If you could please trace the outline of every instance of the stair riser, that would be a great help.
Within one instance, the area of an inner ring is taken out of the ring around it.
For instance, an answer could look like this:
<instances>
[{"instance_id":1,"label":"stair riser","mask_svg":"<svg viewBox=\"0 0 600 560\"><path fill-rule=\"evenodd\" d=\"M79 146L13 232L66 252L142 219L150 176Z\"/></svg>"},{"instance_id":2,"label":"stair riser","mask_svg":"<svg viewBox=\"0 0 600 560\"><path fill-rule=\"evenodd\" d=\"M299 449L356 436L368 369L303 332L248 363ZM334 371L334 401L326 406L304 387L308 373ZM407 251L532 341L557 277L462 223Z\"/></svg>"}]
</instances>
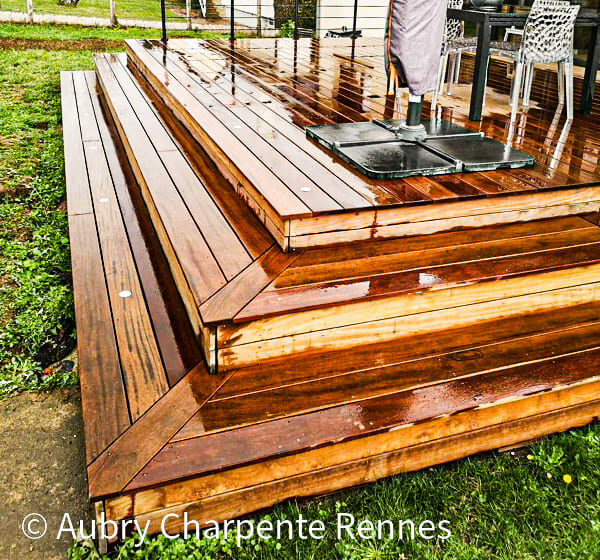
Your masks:
<instances>
[{"instance_id":1,"label":"stair riser","mask_svg":"<svg viewBox=\"0 0 600 560\"><path fill-rule=\"evenodd\" d=\"M377 343L393 342L405 337L470 325L497 318L515 316L600 300L600 264L584 267L458 287L450 289L359 303L279 316L231 326L222 326L217 329L217 359L219 371L248 366L285 356L291 357L325 351L351 349ZM541 288L545 291L531 292Z\"/></svg>"}]
</instances>

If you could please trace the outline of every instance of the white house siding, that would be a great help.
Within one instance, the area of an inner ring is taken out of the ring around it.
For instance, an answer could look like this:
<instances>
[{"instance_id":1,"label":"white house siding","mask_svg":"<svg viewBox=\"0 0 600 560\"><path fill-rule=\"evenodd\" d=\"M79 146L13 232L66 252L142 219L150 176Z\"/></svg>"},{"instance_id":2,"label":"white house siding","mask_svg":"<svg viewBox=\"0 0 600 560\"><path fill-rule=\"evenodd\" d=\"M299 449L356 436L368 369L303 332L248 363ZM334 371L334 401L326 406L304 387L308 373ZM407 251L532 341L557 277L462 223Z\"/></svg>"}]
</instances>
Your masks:
<instances>
[{"instance_id":1,"label":"white house siding","mask_svg":"<svg viewBox=\"0 0 600 560\"><path fill-rule=\"evenodd\" d=\"M345 26L350 30L353 24L354 0L320 0L317 7L317 28L318 36L324 36L329 29L339 29ZM363 36L378 37L383 37L384 33L384 29L389 0L359 0L357 15L357 29L361 30Z\"/></svg>"}]
</instances>

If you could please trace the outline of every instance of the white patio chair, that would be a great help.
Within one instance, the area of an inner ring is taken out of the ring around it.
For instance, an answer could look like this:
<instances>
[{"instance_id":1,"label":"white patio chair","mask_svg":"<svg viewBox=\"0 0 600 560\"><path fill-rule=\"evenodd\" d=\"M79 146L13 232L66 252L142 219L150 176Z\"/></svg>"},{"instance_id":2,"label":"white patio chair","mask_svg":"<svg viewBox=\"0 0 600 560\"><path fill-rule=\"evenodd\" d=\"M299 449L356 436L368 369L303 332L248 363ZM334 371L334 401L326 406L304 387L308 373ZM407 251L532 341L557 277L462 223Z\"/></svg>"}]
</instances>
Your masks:
<instances>
[{"instance_id":1,"label":"white patio chair","mask_svg":"<svg viewBox=\"0 0 600 560\"><path fill-rule=\"evenodd\" d=\"M523 82L523 106L528 107L530 99L533 76L533 66L537 63L557 63L558 75L559 105L566 102L567 118L573 119L573 40L574 24L580 7L563 0L535 0L527 19L521 43L494 42L491 46L490 53L514 59L515 68L511 90L511 123L515 120L521 88Z\"/></svg>"},{"instance_id":2,"label":"white patio chair","mask_svg":"<svg viewBox=\"0 0 600 560\"><path fill-rule=\"evenodd\" d=\"M464 38L464 25L460 20L447 18L444 31L444 35L438 76L437 87L433 94L431 109L433 112L437 104L438 97L443 91L446 82L446 93L450 96L452 89L452 84L458 82L458 79L460 70L461 56L463 52L475 52L477 45L477 38ZM448 0L447 7L451 9L461 9L465 0ZM447 83L446 76L449 61L450 65Z\"/></svg>"}]
</instances>

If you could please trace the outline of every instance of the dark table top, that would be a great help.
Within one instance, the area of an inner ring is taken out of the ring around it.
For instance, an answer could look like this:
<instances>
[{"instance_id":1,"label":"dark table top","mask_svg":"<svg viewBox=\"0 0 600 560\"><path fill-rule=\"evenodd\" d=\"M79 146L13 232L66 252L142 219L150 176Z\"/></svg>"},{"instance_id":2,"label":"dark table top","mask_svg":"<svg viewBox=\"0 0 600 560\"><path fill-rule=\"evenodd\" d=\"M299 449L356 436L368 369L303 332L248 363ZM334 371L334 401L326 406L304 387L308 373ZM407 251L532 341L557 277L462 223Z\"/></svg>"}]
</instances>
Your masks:
<instances>
[{"instance_id":1,"label":"dark table top","mask_svg":"<svg viewBox=\"0 0 600 560\"><path fill-rule=\"evenodd\" d=\"M450 18L477 23L486 23L489 25L501 27L505 25L509 26L514 25L524 25L528 15L526 12L493 11L488 11L473 9L448 9L447 16ZM591 9L581 9L576 20L576 25L600 25L600 14L597 10ZM510 6L506 6L503 8L510 8Z\"/></svg>"}]
</instances>

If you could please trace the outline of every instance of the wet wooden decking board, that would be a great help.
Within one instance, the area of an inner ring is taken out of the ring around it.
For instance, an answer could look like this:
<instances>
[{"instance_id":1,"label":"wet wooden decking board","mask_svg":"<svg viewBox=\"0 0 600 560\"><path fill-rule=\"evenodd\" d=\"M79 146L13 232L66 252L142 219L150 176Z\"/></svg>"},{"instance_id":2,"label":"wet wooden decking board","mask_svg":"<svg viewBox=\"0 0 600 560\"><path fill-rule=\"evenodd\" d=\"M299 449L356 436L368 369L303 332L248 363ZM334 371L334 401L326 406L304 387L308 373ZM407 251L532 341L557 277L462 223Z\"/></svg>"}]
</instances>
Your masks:
<instances>
[{"instance_id":1,"label":"wet wooden decking board","mask_svg":"<svg viewBox=\"0 0 600 560\"><path fill-rule=\"evenodd\" d=\"M97 99L95 74L91 73L64 73L61 78L66 151L79 150L77 162L85 171L84 175L67 173L67 195L72 202L83 199L86 192L87 206L69 206L69 225L73 255L73 270L76 311L79 329L95 334L90 339L78 338L78 345L88 463L97 457L126 428L149 408L200 359L199 349L181 314L181 306L167 279L157 277L164 274L164 264L150 260L148 252L148 224L144 224L127 189L127 181Z\"/></svg>"},{"instance_id":2,"label":"wet wooden decking board","mask_svg":"<svg viewBox=\"0 0 600 560\"><path fill-rule=\"evenodd\" d=\"M361 40L354 63L349 42L303 42L252 40L235 43L172 41L166 55L167 75L156 43L129 42L129 69L124 55L96 56L97 74L76 72L62 74L66 174L90 496L111 519L149 521L153 533L166 513L184 514L203 522L242 515L295 496L310 496L449 461L586 424L600 416L600 247L597 118L577 119L561 140L559 154L553 152L562 123L543 110L533 110L514 135L514 145L540 152L536 168L384 182L366 180L305 139L303 126L388 115L377 41ZM495 112L480 125L492 137L506 134L506 116ZM445 109L456 122L471 126L458 111ZM182 98L198 120L198 127L183 112ZM241 168L229 158L249 153ZM285 220L273 209L280 204L290 212ZM169 530L179 529L182 519L171 518Z\"/></svg>"},{"instance_id":3,"label":"wet wooden decking board","mask_svg":"<svg viewBox=\"0 0 600 560\"><path fill-rule=\"evenodd\" d=\"M425 234L460 227L520 221L584 212L598 206L599 190L591 187L600 179L597 163L581 157L571 144L581 128L598 128L598 124L574 122L565 151L551 154L539 137L519 128L512 144L537 156L536 168L375 182L361 176L305 138L304 129L307 125L359 121L394 116L385 93L385 76L379 47L373 41L359 42L354 48L356 63L352 63L350 43L342 41L301 41L294 52L293 42L282 40L238 40L233 48L223 41L171 40L165 53L156 41L127 41L129 64L140 73L147 86L155 90L183 124L203 142L228 179L264 221L283 250L371 238ZM454 110L444 116L503 141L507 132L507 115L495 114L476 125ZM557 132L545 122L551 118L547 111L528 114L528 128ZM251 149L268 171L257 176L253 157L245 157ZM298 201L309 211L299 212ZM278 181L265 181L275 173ZM591 185L584 191L577 187L582 184Z\"/></svg>"}]
</instances>

